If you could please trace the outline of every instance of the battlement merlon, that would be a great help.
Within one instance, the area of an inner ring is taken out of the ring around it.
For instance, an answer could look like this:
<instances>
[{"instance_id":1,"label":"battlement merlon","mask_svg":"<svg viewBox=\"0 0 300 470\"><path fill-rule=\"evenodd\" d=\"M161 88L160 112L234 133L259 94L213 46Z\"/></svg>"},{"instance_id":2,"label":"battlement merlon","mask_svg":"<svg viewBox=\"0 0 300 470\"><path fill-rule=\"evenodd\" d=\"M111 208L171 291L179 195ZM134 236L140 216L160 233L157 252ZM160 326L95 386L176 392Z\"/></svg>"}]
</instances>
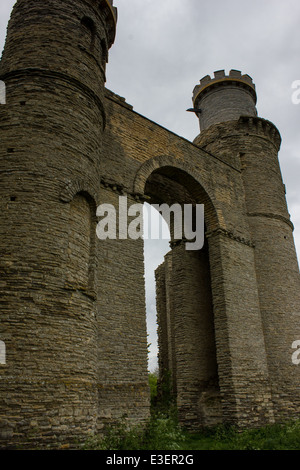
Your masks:
<instances>
[{"instance_id":1,"label":"battlement merlon","mask_svg":"<svg viewBox=\"0 0 300 470\"><path fill-rule=\"evenodd\" d=\"M107 27L107 31L109 44L109 48L111 47L114 42L116 34L116 28L118 15L118 11L116 7L113 6L113 0L101 0L98 7L101 11L102 15L104 15L104 17Z\"/></svg>"},{"instance_id":2,"label":"battlement merlon","mask_svg":"<svg viewBox=\"0 0 300 470\"><path fill-rule=\"evenodd\" d=\"M212 78L208 75L204 76L200 81L200 85L196 86L193 91L193 99L194 107L197 108L197 103L202 96L209 91L214 87L231 84L244 87L250 91L256 104L257 100L256 89L252 79L247 73L242 75L241 71L232 69L229 73L229 75L226 75L224 70L214 71L214 78Z\"/></svg>"}]
</instances>

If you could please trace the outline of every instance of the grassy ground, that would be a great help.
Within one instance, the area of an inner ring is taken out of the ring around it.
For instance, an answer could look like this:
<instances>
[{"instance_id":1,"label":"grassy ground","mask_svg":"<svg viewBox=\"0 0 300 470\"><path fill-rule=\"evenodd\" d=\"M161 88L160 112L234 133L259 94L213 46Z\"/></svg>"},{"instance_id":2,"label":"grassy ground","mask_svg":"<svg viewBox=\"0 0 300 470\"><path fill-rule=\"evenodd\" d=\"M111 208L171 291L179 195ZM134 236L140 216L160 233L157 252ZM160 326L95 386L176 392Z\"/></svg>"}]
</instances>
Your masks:
<instances>
[{"instance_id":1,"label":"grassy ground","mask_svg":"<svg viewBox=\"0 0 300 470\"><path fill-rule=\"evenodd\" d=\"M300 450L300 421L281 425L275 425L269 426L255 430L246 430L239 432L233 429L227 429L223 427L209 431L208 430L198 434L190 435L186 435L181 448L187 450Z\"/></svg>"},{"instance_id":2,"label":"grassy ground","mask_svg":"<svg viewBox=\"0 0 300 470\"><path fill-rule=\"evenodd\" d=\"M222 426L212 429L205 429L201 432L196 434L192 434L183 430L178 424L174 413L158 412L153 414L146 427L146 429L141 427L128 428L126 419L107 429L105 437L98 438L93 437L90 441L86 442L84 448L87 450L129 450L300 450L300 420L282 425L275 425L253 430L238 431L233 428L227 428Z\"/></svg>"}]
</instances>

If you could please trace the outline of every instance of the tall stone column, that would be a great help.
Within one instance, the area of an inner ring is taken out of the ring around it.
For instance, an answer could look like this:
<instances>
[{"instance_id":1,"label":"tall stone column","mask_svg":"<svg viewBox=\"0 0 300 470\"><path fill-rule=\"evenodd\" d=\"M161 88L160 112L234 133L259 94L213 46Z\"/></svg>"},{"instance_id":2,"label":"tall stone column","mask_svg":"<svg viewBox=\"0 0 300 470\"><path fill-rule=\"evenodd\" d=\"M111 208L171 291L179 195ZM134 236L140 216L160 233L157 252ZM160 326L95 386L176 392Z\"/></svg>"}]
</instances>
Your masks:
<instances>
[{"instance_id":1,"label":"tall stone column","mask_svg":"<svg viewBox=\"0 0 300 470\"><path fill-rule=\"evenodd\" d=\"M1 321L0 326L0 340L5 343L6 353L5 364L0 364L0 434L2 447L13 447L17 445L42 447L82 439L96 430L98 401L97 378L97 330L95 282L96 264L95 222L102 136L105 125L104 98L105 70L108 51L114 40L116 23L116 12L111 1L51 0L19 0L14 7L9 24L5 47L0 67L0 78L6 83L6 105L0 106L1 144L0 232L1 244L0 269L1 273L0 294Z\"/></svg>"},{"instance_id":2,"label":"tall stone column","mask_svg":"<svg viewBox=\"0 0 300 470\"><path fill-rule=\"evenodd\" d=\"M217 156L240 171L245 193L245 210L254 249L255 265L260 311L262 322L275 418L278 421L299 416L300 389L299 391L300 369L292 361L293 343L300 338L300 306L299 271L293 236L293 226L288 211L278 156L281 142L281 137L276 127L271 122L257 116L255 87L250 77L234 70L227 76L224 71L215 72L214 78L204 77L194 89L194 108L199 118L201 131L194 143Z\"/></svg>"},{"instance_id":3,"label":"tall stone column","mask_svg":"<svg viewBox=\"0 0 300 470\"><path fill-rule=\"evenodd\" d=\"M207 244L202 250L190 251L186 249L183 242L173 248L165 257L165 262L156 270L157 288L157 303L159 331L159 347L160 369L162 373L161 379L166 381L166 371L170 374L173 393L176 398L179 418L183 425L192 430L196 430L200 427L213 425L222 422L222 414L218 376L216 354L210 273Z\"/></svg>"}]
</instances>

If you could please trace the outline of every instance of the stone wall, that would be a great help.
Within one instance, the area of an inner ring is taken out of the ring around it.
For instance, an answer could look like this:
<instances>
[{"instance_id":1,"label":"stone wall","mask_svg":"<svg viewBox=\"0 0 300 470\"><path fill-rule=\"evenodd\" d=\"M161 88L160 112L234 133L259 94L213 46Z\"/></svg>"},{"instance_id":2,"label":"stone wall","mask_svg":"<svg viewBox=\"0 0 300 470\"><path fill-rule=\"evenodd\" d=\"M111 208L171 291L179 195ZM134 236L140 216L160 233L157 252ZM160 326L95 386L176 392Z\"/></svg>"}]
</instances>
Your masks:
<instances>
[{"instance_id":1,"label":"stone wall","mask_svg":"<svg viewBox=\"0 0 300 470\"><path fill-rule=\"evenodd\" d=\"M114 421L125 416L130 420L143 421L149 416L149 390L147 368L147 342L145 296L143 240L121 240L97 240L98 258L97 304L98 320L98 353L99 415L98 419L100 430L107 421ZM101 201L118 208L120 192L107 188L103 184L101 190ZM127 195L128 207L137 202L132 196Z\"/></svg>"}]
</instances>

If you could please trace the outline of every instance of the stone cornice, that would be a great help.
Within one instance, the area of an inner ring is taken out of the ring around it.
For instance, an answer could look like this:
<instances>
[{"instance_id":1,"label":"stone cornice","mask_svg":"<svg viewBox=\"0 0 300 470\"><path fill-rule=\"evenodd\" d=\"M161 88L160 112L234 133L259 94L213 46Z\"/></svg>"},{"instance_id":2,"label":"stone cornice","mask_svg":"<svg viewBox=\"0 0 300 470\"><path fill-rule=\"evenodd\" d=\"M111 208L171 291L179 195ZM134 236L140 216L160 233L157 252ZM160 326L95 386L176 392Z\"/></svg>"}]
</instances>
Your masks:
<instances>
[{"instance_id":1,"label":"stone cornice","mask_svg":"<svg viewBox=\"0 0 300 470\"><path fill-rule=\"evenodd\" d=\"M243 128L244 131L246 127L250 135L253 134L267 139L273 143L275 147L277 152L279 151L281 143L281 136L276 126L270 121L260 117L241 116L238 121L238 126Z\"/></svg>"},{"instance_id":2,"label":"stone cornice","mask_svg":"<svg viewBox=\"0 0 300 470\"><path fill-rule=\"evenodd\" d=\"M206 236L208 239L218 235L229 238L230 239L243 244L252 248L256 247L255 246L254 243L250 240L235 234L234 233L223 228L218 228L216 229L206 233Z\"/></svg>"},{"instance_id":3,"label":"stone cornice","mask_svg":"<svg viewBox=\"0 0 300 470\"><path fill-rule=\"evenodd\" d=\"M279 220L287 224L294 230L294 226L290 219L287 218L283 216L276 214L268 213L257 212L253 213L247 213L247 216L250 217L261 217L268 218L272 219Z\"/></svg>"}]
</instances>

